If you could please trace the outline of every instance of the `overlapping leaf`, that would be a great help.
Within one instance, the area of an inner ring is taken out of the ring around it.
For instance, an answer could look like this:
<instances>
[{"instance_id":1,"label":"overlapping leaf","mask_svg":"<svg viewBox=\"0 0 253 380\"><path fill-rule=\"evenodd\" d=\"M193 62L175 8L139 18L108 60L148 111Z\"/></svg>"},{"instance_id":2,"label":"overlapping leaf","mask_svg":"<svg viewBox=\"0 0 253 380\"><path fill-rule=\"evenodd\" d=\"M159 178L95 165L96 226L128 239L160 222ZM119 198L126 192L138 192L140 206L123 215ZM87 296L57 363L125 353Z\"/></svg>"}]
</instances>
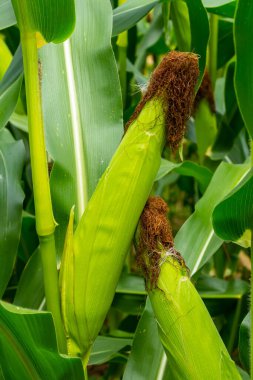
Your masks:
<instances>
[{"instance_id":1,"label":"overlapping leaf","mask_svg":"<svg viewBox=\"0 0 253 380\"><path fill-rule=\"evenodd\" d=\"M23 71L21 48L18 48L17 52L16 52L10 65L0 84L0 129L5 126L8 121L16 106L18 99L21 85L22 81L22 69Z\"/></svg>"},{"instance_id":2,"label":"overlapping leaf","mask_svg":"<svg viewBox=\"0 0 253 380\"><path fill-rule=\"evenodd\" d=\"M193 274L201 268L205 263L216 251L219 248L223 241L214 232L211 219L214 208L232 189L236 187L249 171L249 164L235 165L222 162L218 167L206 191L201 199L196 204L194 212L183 225L175 237L175 244L176 248L182 255L186 261L187 265Z\"/></svg>"},{"instance_id":3,"label":"overlapping leaf","mask_svg":"<svg viewBox=\"0 0 253 380\"><path fill-rule=\"evenodd\" d=\"M51 176L52 193L56 219L60 226L59 234L62 227L67 224L70 209L75 203L76 207L76 214L80 219L85 207L85 198L90 197L118 144L122 134L122 114L120 88L115 61L111 46L111 34L112 12L110 2L95 0L91 2L85 2L78 0L76 4L77 21L75 31L70 39L62 45L57 46L50 44L42 47L40 57L42 64L42 88L44 119L48 150L54 161L54 166Z\"/></svg>"},{"instance_id":4,"label":"overlapping leaf","mask_svg":"<svg viewBox=\"0 0 253 380\"><path fill-rule=\"evenodd\" d=\"M23 143L15 141L8 130L3 129L0 133L0 203L0 218L1 222L0 229L0 297L2 296L5 289L11 276L16 257L20 234L22 217L22 207L24 195L21 185L21 177L25 159L25 151Z\"/></svg>"},{"instance_id":5,"label":"overlapping leaf","mask_svg":"<svg viewBox=\"0 0 253 380\"><path fill-rule=\"evenodd\" d=\"M126 30L130 28L134 25L152 9L156 5L165 0L129 0L122 5L114 10L113 15L113 28L112 35L115 36L122 32L122 31Z\"/></svg>"},{"instance_id":6,"label":"overlapping leaf","mask_svg":"<svg viewBox=\"0 0 253 380\"><path fill-rule=\"evenodd\" d=\"M123 380L145 380L162 379L165 372L167 359L165 353L158 335L157 325L149 299L148 298L145 309L139 322L136 331L130 356L124 373Z\"/></svg>"},{"instance_id":7,"label":"overlapping leaf","mask_svg":"<svg viewBox=\"0 0 253 380\"><path fill-rule=\"evenodd\" d=\"M208 185L212 177L212 174L210 170L203 166L201 166L193 162L189 161L184 161L181 163L174 163L170 161L163 159L161 161L161 165L157 174L156 180L158 180L162 178L168 174L172 171L174 171L182 175L194 177L199 184L200 186L201 191L204 192Z\"/></svg>"},{"instance_id":8,"label":"overlapping leaf","mask_svg":"<svg viewBox=\"0 0 253 380\"><path fill-rule=\"evenodd\" d=\"M239 185L221 202L215 207L213 214L213 226L216 234L224 240L229 240L236 241L243 246L249 247L251 244L251 235L250 231L252 227L253 215L253 172L252 170ZM244 235L247 230L248 234Z\"/></svg>"},{"instance_id":9,"label":"overlapping leaf","mask_svg":"<svg viewBox=\"0 0 253 380\"><path fill-rule=\"evenodd\" d=\"M49 42L53 41L57 43L64 41L73 31L75 23L75 11L74 0L42 0L44 1L36 0L12 0L13 6L19 27L31 31L37 31L41 33L46 41Z\"/></svg>"},{"instance_id":10,"label":"overlapping leaf","mask_svg":"<svg viewBox=\"0 0 253 380\"><path fill-rule=\"evenodd\" d=\"M57 380L61 379L80 380L84 379L81 360L77 358L67 358L58 354L53 321L52 317L50 313L32 311L27 309L22 309L6 303L0 302L0 367L5 379L20 380L48 379Z\"/></svg>"},{"instance_id":11,"label":"overlapping leaf","mask_svg":"<svg viewBox=\"0 0 253 380\"><path fill-rule=\"evenodd\" d=\"M250 47L252 39L253 27L253 3L249 0L239 0L238 3L235 19L234 33L235 39L235 47L237 59L236 62L235 85L239 107L247 129L252 139L253 137L253 109L252 105L253 97L253 51Z\"/></svg>"}]
</instances>

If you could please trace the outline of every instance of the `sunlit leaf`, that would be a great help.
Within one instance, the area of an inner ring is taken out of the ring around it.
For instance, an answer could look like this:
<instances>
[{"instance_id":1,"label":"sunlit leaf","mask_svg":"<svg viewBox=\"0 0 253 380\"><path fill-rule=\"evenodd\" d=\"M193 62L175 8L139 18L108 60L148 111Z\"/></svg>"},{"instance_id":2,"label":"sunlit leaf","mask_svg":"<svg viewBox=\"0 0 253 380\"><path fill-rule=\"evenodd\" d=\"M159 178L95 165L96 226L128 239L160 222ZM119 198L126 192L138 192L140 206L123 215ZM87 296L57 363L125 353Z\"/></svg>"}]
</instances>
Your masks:
<instances>
[{"instance_id":1,"label":"sunlit leaf","mask_svg":"<svg viewBox=\"0 0 253 380\"><path fill-rule=\"evenodd\" d=\"M3 29L4 29L13 25L16 24L16 19L12 5L11 0L1 0L0 5L0 30Z\"/></svg>"},{"instance_id":2,"label":"sunlit leaf","mask_svg":"<svg viewBox=\"0 0 253 380\"><path fill-rule=\"evenodd\" d=\"M189 161L185 161L181 163L174 163L170 161L163 159L162 158L161 163L159 170L157 174L156 180L158 180L162 178L168 174L173 171L182 175L194 177L199 184L200 186L201 191L204 192L208 185L212 177L212 174L210 170L203 166L201 166L193 162Z\"/></svg>"},{"instance_id":3,"label":"sunlit leaf","mask_svg":"<svg viewBox=\"0 0 253 380\"><path fill-rule=\"evenodd\" d=\"M116 356L118 352L122 349L127 346L131 346L132 343L132 339L122 338L118 338L102 336L98 336L93 345L90 358L89 361L89 365L102 364Z\"/></svg>"},{"instance_id":4,"label":"sunlit leaf","mask_svg":"<svg viewBox=\"0 0 253 380\"><path fill-rule=\"evenodd\" d=\"M122 32L122 31L126 30L130 28L134 25L151 10L154 6L163 1L164 0L129 0L122 5L114 9L113 14L113 28L112 35L115 36Z\"/></svg>"},{"instance_id":5,"label":"sunlit leaf","mask_svg":"<svg viewBox=\"0 0 253 380\"><path fill-rule=\"evenodd\" d=\"M77 17L75 30L70 39L62 45L57 46L49 44L40 49L42 66L42 89L44 121L46 132L47 148L54 162L54 166L51 175L51 186L56 220L60 225L57 232L58 236L64 233L71 207L75 204L75 213L78 220L85 209L85 198L90 197L107 165L119 142L123 132L121 99L120 88L115 61L111 46L111 34L112 11L109 1L94 0L90 2L79 0L75 2ZM63 236L61 236L61 245L63 242Z\"/></svg>"},{"instance_id":6,"label":"sunlit leaf","mask_svg":"<svg viewBox=\"0 0 253 380\"><path fill-rule=\"evenodd\" d=\"M223 241L214 232L211 219L214 208L233 188L237 186L240 182L247 174L249 170L249 164L239 165L228 164L223 162L219 166L214 174L208 187L202 198L196 203L194 212L183 225L175 237L175 244L176 248L183 256L192 274L196 273L216 251L219 248Z\"/></svg>"},{"instance_id":7,"label":"sunlit leaf","mask_svg":"<svg viewBox=\"0 0 253 380\"><path fill-rule=\"evenodd\" d=\"M236 0L203 0L203 3L206 8L207 8L208 12L212 13L225 17L229 17L233 18L235 12L236 4Z\"/></svg>"},{"instance_id":8,"label":"sunlit leaf","mask_svg":"<svg viewBox=\"0 0 253 380\"><path fill-rule=\"evenodd\" d=\"M36 32L40 32L47 42L56 42L56 43L64 41L73 31L75 23L75 8L73 0L42 0L44 1L36 0L12 0L13 6L19 27L23 30Z\"/></svg>"}]
</instances>

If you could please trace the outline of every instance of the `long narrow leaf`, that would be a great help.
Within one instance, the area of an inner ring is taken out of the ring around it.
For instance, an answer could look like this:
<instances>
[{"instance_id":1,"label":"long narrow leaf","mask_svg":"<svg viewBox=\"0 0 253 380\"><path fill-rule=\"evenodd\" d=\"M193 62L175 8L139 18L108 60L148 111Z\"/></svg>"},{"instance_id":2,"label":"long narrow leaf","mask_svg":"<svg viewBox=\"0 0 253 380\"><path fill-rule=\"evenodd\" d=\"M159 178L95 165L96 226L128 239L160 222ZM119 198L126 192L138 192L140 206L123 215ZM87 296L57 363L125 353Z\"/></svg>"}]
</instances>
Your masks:
<instances>
[{"instance_id":1,"label":"long narrow leaf","mask_svg":"<svg viewBox=\"0 0 253 380\"><path fill-rule=\"evenodd\" d=\"M251 235L250 230L252 225L253 213L253 173L251 171L241 184L220 203L215 208L213 214L213 224L216 234L224 240L240 241L238 243L244 246L249 247L251 244ZM248 231L248 236L243 236L246 231Z\"/></svg>"},{"instance_id":2,"label":"long narrow leaf","mask_svg":"<svg viewBox=\"0 0 253 380\"><path fill-rule=\"evenodd\" d=\"M238 3L235 19L234 30L236 56L237 58L236 63L235 86L239 107L246 126L251 138L253 138L253 109L252 105L253 97L253 51L250 47L252 41L253 25L253 2L250 0L239 0Z\"/></svg>"},{"instance_id":3,"label":"long narrow leaf","mask_svg":"<svg viewBox=\"0 0 253 380\"><path fill-rule=\"evenodd\" d=\"M0 218L1 222L0 227L0 297L2 296L5 289L11 276L16 257L17 251L21 228L22 214L22 206L24 195L21 185L21 177L25 159L25 151L23 143L15 141L9 132L5 129L0 132Z\"/></svg>"},{"instance_id":4,"label":"long narrow leaf","mask_svg":"<svg viewBox=\"0 0 253 380\"><path fill-rule=\"evenodd\" d=\"M22 309L6 303L2 302L0 304L0 365L5 379L18 380L36 380L34 379L53 380L65 379L74 380L84 380L83 371L80 359L60 356L57 350L56 339L52 317L49 313L32 311L27 309Z\"/></svg>"},{"instance_id":5,"label":"long narrow leaf","mask_svg":"<svg viewBox=\"0 0 253 380\"><path fill-rule=\"evenodd\" d=\"M39 31L47 42L56 42L56 43L64 41L73 31L75 23L75 13L74 0L21 0L12 0L12 2L16 17L20 28L35 32Z\"/></svg>"},{"instance_id":6,"label":"long narrow leaf","mask_svg":"<svg viewBox=\"0 0 253 380\"><path fill-rule=\"evenodd\" d=\"M120 140L123 131L120 88L115 61L110 43L111 35L112 12L109 0L103 1L96 0L83 2L79 0L76 3L77 18L75 31L70 39L61 46L49 45L42 48L40 57L42 64L42 86L44 117L48 150L54 161L54 166L51 176L52 193L56 219L60 226L59 234L62 227L67 224L70 209L75 203L78 219L82 215L88 198L90 197Z\"/></svg>"},{"instance_id":7,"label":"long narrow leaf","mask_svg":"<svg viewBox=\"0 0 253 380\"><path fill-rule=\"evenodd\" d=\"M231 190L239 184L249 171L249 164L235 165L222 162L213 176L211 181L205 193L195 207L195 211L184 224L176 235L175 242L176 249L182 254L192 274L196 273L216 251L219 248L223 241L214 232L211 219L214 208Z\"/></svg>"}]
</instances>

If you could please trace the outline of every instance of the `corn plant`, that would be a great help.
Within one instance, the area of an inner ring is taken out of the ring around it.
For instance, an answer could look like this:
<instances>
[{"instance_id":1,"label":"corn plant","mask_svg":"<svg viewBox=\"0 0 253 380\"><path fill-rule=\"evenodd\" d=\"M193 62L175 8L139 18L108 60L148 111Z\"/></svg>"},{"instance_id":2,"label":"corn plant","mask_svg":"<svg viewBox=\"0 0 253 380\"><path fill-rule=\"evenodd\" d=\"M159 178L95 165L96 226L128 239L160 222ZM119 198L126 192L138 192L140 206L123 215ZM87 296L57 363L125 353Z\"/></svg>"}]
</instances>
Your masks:
<instances>
[{"instance_id":1,"label":"corn plant","mask_svg":"<svg viewBox=\"0 0 253 380\"><path fill-rule=\"evenodd\" d=\"M252 375L250 291L251 264L250 253L252 229L252 118L253 54L250 47L253 18L253 4L242 0L221 2L202 0L104 0L0 0L0 216L0 374L2 379L149 379L188 379L249 379Z\"/></svg>"}]
</instances>

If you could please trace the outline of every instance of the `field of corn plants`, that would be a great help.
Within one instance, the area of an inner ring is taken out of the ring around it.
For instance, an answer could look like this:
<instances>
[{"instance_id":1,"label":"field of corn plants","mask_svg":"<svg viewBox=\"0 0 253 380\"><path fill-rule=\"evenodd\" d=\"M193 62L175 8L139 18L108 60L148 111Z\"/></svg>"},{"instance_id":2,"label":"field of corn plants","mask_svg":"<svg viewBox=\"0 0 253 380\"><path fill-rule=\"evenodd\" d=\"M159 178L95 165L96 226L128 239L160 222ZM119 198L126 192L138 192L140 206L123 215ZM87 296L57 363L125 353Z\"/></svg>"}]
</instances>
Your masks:
<instances>
[{"instance_id":1,"label":"field of corn plants","mask_svg":"<svg viewBox=\"0 0 253 380\"><path fill-rule=\"evenodd\" d=\"M253 379L253 355L251 349L251 257L251 234L253 226L253 160L252 153L253 123L253 0L0 0L0 371L0 379L11 380L222 380Z\"/></svg>"}]
</instances>

